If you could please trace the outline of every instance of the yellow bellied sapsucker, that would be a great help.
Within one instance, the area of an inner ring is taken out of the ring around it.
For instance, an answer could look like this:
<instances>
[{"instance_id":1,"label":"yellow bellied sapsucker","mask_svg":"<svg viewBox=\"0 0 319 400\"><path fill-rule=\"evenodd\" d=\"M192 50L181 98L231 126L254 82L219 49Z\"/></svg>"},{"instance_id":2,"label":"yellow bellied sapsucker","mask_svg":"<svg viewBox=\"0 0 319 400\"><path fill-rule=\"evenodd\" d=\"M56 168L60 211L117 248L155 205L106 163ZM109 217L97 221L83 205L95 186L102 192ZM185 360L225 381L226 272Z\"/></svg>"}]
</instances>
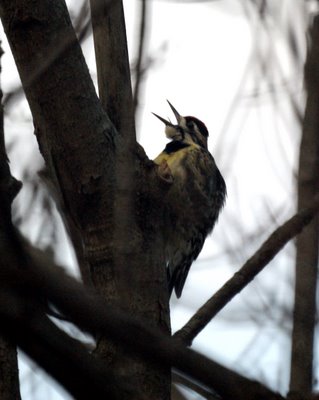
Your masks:
<instances>
[{"instance_id":1,"label":"yellow bellied sapsucker","mask_svg":"<svg viewBox=\"0 0 319 400\"><path fill-rule=\"evenodd\" d=\"M162 171L167 171L173 178L172 186L167 195L167 218L165 232L163 232L165 240L165 255L167 261L169 294L174 289L177 297L180 298L192 262L198 257L207 236L212 230L217 220L225 201L226 193L226 187L225 182L214 160L207 147L208 131L204 123L194 117L188 116L184 117L180 115L174 107L168 102L177 120L177 125L155 114L166 126L165 131L167 137L171 140L154 161Z\"/></svg>"}]
</instances>

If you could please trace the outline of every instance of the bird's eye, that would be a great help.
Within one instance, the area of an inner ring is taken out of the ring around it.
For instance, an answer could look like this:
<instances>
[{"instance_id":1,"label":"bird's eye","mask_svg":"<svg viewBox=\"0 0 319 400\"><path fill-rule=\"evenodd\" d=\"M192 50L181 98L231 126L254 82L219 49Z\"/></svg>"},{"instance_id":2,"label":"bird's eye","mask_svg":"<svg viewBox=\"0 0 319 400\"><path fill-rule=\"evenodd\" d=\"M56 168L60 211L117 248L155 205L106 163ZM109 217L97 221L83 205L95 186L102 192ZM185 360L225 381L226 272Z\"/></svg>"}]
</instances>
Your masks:
<instances>
[{"instance_id":1,"label":"bird's eye","mask_svg":"<svg viewBox=\"0 0 319 400\"><path fill-rule=\"evenodd\" d=\"M187 123L187 127L191 129L194 128L194 122L192 121L188 121Z\"/></svg>"}]
</instances>

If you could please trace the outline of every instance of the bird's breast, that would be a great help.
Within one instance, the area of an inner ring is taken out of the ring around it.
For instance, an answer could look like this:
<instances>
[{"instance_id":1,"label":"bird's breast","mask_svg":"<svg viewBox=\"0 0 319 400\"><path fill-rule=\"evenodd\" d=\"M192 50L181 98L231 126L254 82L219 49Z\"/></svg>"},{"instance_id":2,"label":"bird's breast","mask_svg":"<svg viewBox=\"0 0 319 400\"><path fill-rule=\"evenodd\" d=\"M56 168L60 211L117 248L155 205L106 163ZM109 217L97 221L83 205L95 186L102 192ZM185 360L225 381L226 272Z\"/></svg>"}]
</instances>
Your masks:
<instances>
[{"instance_id":1,"label":"bird's breast","mask_svg":"<svg viewBox=\"0 0 319 400\"><path fill-rule=\"evenodd\" d=\"M166 161L170 169L173 176L175 177L180 176L182 179L186 177L185 174L186 173L185 168L187 162L194 152L198 151L198 146L194 144L185 144L181 142L177 142L182 144L177 145L174 152L172 146L168 147L168 145L163 152L159 154L159 156L153 161L159 165L164 161ZM171 142L170 145L175 142Z\"/></svg>"},{"instance_id":2,"label":"bird's breast","mask_svg":"<svg viewBox=\"0 0 319 400\"><path fill-rule=\"evenodd\" d=\"M185 163L187 159L188 154L189 156L190 147L186 147L184 148L174 152L169 153L163 152L154 160L155 163L159 165L164 161L166 161L174 178L180 178L183 180L186 178Z\"/></svg>"}]
</instances>

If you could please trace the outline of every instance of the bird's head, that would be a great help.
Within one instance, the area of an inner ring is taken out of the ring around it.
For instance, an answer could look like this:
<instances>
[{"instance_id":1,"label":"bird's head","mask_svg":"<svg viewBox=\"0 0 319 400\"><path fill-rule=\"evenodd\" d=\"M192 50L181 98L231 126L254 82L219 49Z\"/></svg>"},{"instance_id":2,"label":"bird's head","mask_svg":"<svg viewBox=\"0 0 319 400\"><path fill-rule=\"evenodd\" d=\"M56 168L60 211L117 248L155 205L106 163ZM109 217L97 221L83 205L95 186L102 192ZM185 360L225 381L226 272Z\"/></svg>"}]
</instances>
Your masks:
<instances>
[{"instance_id":1,"label":"bird's head","mask_svg":"<svg viewBox=\"0 0 319 400\"><path fill-rule=\"evenodd\" d=\"M178 124L174 124L167 120L154 113L152 113L166 125L165 130L166 136L170 139L177 141L182 141L189 144L194 143L202 147L207 148L207 141L209 133L204 123L195 117L189 116L184 117L179 114L168 100L168 103L174 114Z\"/></svg>"}]
</instances>

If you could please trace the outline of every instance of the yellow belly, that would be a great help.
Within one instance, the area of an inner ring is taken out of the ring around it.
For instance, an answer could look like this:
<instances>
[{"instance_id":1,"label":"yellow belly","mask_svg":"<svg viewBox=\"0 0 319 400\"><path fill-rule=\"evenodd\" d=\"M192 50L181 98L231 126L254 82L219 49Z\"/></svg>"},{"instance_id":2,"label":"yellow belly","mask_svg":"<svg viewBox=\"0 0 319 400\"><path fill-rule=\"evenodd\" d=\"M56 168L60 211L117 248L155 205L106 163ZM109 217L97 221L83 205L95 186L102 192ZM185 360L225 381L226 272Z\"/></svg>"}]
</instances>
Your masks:
<instances>
[{"instance_id":1,"label":"yellow belly","mask_svg":"<svg viewBox=\"0 0 319 400\"><path fill-rule=\"evenodd\" d=\"M166 161L172 174L175 178L179 177L183 181L186 177L185 162L189 161L194 151L197 151L199 146L195 144L191 144L190 146L184 148L173 153L168 154L164 152L160 154L155 158L154 162L159 165L164 161Z\"/></svg>"},{"instance_id":2,"label":"yellow belly","mask_svg":"<svg viewBox=\"0 0 319 400\"><path fill-rule=\"evenodd\" d=\"M199 146L195 145L197 144L193 144L183 149L177 151L173 153L168 154L164 152L160 153L154 160L155 163L159 165L164 161L166 161L173 174L173 175L183 169L183 166L185 157L189 156L194 150L197 151Z\"/></svg>"}]
</instances>

